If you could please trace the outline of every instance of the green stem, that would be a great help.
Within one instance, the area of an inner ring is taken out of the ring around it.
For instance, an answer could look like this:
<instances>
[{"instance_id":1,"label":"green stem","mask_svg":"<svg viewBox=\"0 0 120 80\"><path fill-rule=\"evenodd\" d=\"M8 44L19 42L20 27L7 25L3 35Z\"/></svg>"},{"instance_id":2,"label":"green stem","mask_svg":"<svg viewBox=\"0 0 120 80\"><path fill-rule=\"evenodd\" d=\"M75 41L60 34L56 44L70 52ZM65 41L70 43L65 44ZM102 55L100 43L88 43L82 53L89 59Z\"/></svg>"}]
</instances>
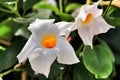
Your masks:
<instances>
[{"instance_id":1,"label":"green stem","mask_svg":"<svg viewBox=\"0 0 120 80\"><path fill-rule=\"evenodd\" d=\"M0 2L1 5L5 6L6 8L8 8L9 10L2 9L0 8L0 10L8 13L14 13L16 16L21 17L20 13L18 12L18 10L17 10L17 2L15 3L15 6L9 6L9 5ZM10 11L9 11L10 10Z\"/></svg>"},{"instance_id":2,"label":"green stem","mask_svg":"<svg viewBox=\"0 0 120 80\"><path fill-rule=\"evenodd\" d=\"M13 11L16 16L21 17L20 12L19 14L18 10L15 10Z\"/></svg>"},{"instance_id":3,"label":"green stem","mask_svg":"<svg viewBox=\"0 0 120 80\"><path fill-rule=\"evenodd\" d=\"M81 45L77 51L76 50L76 54L77 56L81 56L80 51L81 53L84 46L84 44L81 44Z\"/></svg>"},{"instance_id":4,"label":"green stem","mask_svg":"<svg viewBox=\"0 0 120 80\"><path fill-rule=\"evenodd\" d=\"M0 77L2 77L12 72L16 71L20 71L20 69L17 69L13 70L15 69L11 69L7 71L0 74Z\"/></svg>"},{"instance_id":5,"label":"green stem","mask_svg":"<svg viewBox=\"0 0 120 80\"><path fill-rule=\"evenodd\" d=\"M107 13L108 12L112 2L112 0L110 0L110 2L105 11L103 15L103 17L105 17Z\"/></svg>"},{"instance_id":6,"label":"green stem","mask_svg":"<svg viewBox=\"0 0 120 80\"><path fill-rule=\"evenodd\" d=\"M17 3L16 1L15 6L12 10L14 13L15 14L19 17L21 17L20 12L19 14L18 9L17 5L18 7Z\"/></svg>"},{"instance_id":7,"label":"green stem","mask_svg":"<svg viewBox=\"0 0 120 80\"><path fill-rule=\"evenodd\" d=\"M60 13L64 13L63 12L62 0L59 0L59 3Z\"/></svg>"},{"instance_id":8,"label":"green stem","mask_svg":"<svg viewBox=\"0 0 120 80\"><path fill-rule=\"evenodd\" d=\"M11 13L13 12L5 9L0 8L0 12L1 11L9 13Z\"/></svg>"},{"instance_id":9,"label":"green stem","mask_svg":"<svg viewBox=\"0 0 120 80\"><path fill-rule=\"evenodd\" d=\"M60 79L58 80L62 80L63 76L63 70L61 70L60 75Z\"/></svg>"},{"instance_id":10,"label":"green stem","mask_svg":"<svg viewBox=\"0 0 120 80\"><path fill-rule=\"evenodd\" d=\"M4 3L1 3L0 1L0 4L9 9L11 9L11 7Z\"/></svg>"}]
</instances>

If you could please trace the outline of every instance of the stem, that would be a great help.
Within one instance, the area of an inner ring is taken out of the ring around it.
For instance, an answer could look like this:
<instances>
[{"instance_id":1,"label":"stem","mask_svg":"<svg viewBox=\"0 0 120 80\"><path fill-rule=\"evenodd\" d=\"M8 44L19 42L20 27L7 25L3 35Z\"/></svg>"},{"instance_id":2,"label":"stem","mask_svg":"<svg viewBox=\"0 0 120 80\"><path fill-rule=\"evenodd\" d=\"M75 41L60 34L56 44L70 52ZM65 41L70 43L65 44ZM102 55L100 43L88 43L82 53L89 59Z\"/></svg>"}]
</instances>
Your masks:
<instances>
[{"instance_id":1,"label":"stem","mask_svg":"<svg viewBox=\"0 0 120 80\"><path fill-rule=\"evenodd\" d=\"M0 39L0 44L7 45L8 47L11 43L7 41Z\"/></svg>"},{"instance_id":2,"label":"stem","mask_svg":"<svg viewBox=\"0 0 120 80\"><path fill-rule=\"evenodd\" d=\"M27 80L27 74L24 70L21 75L21 77L22 79L20 80Z\"/></svg>"},{"instance_id":3,"label":"stem","mask_svg":"<svg viewBox=\"0 0 120 80\"><path fill-rule=\"evenodd\" d=\"M9 9L10 11L12 8L12 7L6 4L0 2L0 4Z\"/></svg>"},{"instance_id":4,"label":"stem","mask_svg":"<svg viewBox=\"0 0 120 80\"><path fill-rule=\"evenodd\" d=\"M64 13L63 12L62 0L59 0L59 3L60 13Z\"/></svg>"},{"instance_id":5,"label":"stem","mask_svg":"<svg viewBox=\"0 0 120 80\"><path fill-rule=\"evenodd\" d=\"M19 14L18 10L15 10L13 11L14 13L15 14L19 17L21 17L20 12Z\"/></svg>"},{"instance_id":6,"label":"stem","mask_svg":"<svg viewBox=\"0 0 120 80\"><path fill-rule=\"evenodd\" d=\"M89 5L90 5L91 1L92 0L86 0L86 4Z\"/></svg>"},{"instance_id":7,"label":"stem","mask_svg":"<svg viewBox=\"0 0 120 80\"><path fill-rule=\"evenodd\" d=\"M105 11L103 15L103 17L105 17L111 5L112 1L113 0L110 0L110 2Z\"/></svg>"},{"instance_id":8,"label":"stem","mask_svg":"<svg viewBox=\"0 0 120 80\"><path fill-rule=\"evenodd\" d=\"M15 8L13 10L15 14L19 17L21 17L20 12L19 14L18 9L17 5L18 6L16 1L15 6Z\"/></svg>"},{"instance_id":9,"label":"stem","mask_svg":"<svg viewBox=\"0 0 120 80\"><path fill-rule=\"evenodd\" d=\"M6 8L10 9L8 10L2 9L0 9L2 11L10 13L13 13L19 17L21 17L21 16L18 11L17 8L17 1L15 4L15 8L14 6L10 6L6 4L4 4L0 2L0 4L6 7ZM10 10L11 10L12 11L8 11Z\"/></svg>"},{"instance_id":10,"label":"stem","mask_svg":"<svg viewBox=\"0 0 120 80\"><path fill-rule=\"evenodd\" d=\"M20 69L17 69L13 70L15 69L11 69L7 71L0 74L0 77L2 77L12 72L16 71L20 71Z\"/></svg>"},{"instance_id":11,"label":"stem","mask_svg":"<svg viewBox=\"0 0 120 80\"><path fill-rule=\"evenodd\" d=\"M81 45L77 51L76 50L76 55L79 56L80 56L80 52L81 52L84 46L84 44L81 44Z\"/></svg>"},{"instance_id":12,"label":"stem","mask_svg":"<svg viewBox=\"0 0 120 80\"><path fill-rule=\"evenodd\" d=\"M9 13L11 13L13 12L5 9L0 8L0 12L1 11Z\"/></svg>"},{"instance_id":13,"label":"stem","mask_svg":"<svg viewBox=\"0 0 120 80\"><path fill-rule=\"evenodd\" d=\"M60 75L60 79L58 80L62 80L63 76L63 70L61 70Z\"/></svg>"}]
</instances>

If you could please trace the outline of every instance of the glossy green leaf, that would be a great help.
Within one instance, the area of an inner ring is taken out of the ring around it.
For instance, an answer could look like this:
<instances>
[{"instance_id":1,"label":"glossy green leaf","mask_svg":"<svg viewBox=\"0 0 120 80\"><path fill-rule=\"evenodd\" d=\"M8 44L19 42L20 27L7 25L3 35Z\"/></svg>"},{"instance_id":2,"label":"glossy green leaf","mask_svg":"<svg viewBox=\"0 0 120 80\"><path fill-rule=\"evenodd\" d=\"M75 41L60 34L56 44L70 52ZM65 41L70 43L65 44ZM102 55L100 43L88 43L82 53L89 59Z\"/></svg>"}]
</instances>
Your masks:
<instances>
[{"instance_id":1,"label":"glossy green leaf","mask_svg":"<svg viewBox=\"0 0 120 80\"><path fill-rule=\"evenodd\" d=\"M58 15L62 21L73 21L75 19L69 14L65 13L62 13L58 14Z\"/></svg>"},{"instance_id":2,"label":"glossy green leaf","mask_svg":"<svg viewBox=\"0 0 120 80\"><path fill-rule=\"evenodd\" d=\"M113 13L115 13L113 12L117 10L117 7L111 5L109 8L108 12L107 12L106 16L109 16Z\"/></svg>"},{"instance_id":3,"label":"glossy green leaf","mask_svg":"<svg viewBox=\"0 0 120 80\"><path fill-rule=\"evenodd\" d=\"M42 4L38 4L34 6L34 9L47 9L52 11L56 13L57 15L59 13L59 9L55 6L51 4L44 4L40 3Z\"/></svg>"},{"instance_id":4,"label":"glossy green leaf","mask_svg":"<svg viewBox=\"0 0 120 80\"><path fill-rule=\"evenodd\" d=\"M120 45L119 47L120 43L120 27L116 27L115 29L111 29L110 31L105 34L100 35L99 37L100 37L106 41L104 42L108 42L106 43L110 46L114 53L115 57L115 63L118 64L120 63L120 59L119 61L120 57Z\"/></svg>"},{"instance_id":5,"label":"glossy green leaf","mask_svg":"<svg viewBox=\"0 0 120 80\"><path fill-rule=\"evenodd\" d=\"M120 18L116 17L112 17L108 16L104 18L106 19L105 20L111 25L116 27L120 26Z\"/></svg>"},{"instance_id":6,"label":"glossy green leaf","mask_svg":"<svg viewBox=\"0 0 120 80\"><path fill-rule=\"evenodd\" d=\"M15 32L16 32L16 30L20 28L22 24L17 24L19 23L14 22L12 18L9 18L5 20L0 23L0 38L3 39L10 41L12 37L13 37Z\"/></svg>"},{"instance_id":7,"label":"glossy green leaf","mask_svg":"<svg viewBox=\"0 0 120 80\"><path fill-rule=\"evenodd\" d=\"M77 8L81 6L81 5L76 3L72 3L72 4L67 5L65 11L66 12L68 12L76 9Z\"/></svg>"},{"instance_id":8,"label":"glossy green leaf","mask_svg":"<svg viewBox=\"0 0 120 80\"><path fill-rule=\"evenodd\" d=\"M17 58L16 57L17 55L20 51L24 45L26 41L27 40L21 37L15 37L12 41L11 45L5 49L7 50L5 51L0 50L0 71L2 71L11 67L17 62Z\"/></svg>"},{"instance_id":9,"label":"glossy green leaf","mask_svg":"<svg viewBox=\"0 0 120 80\"><path fill-rule=\"evenodd\" d=\"M95 77L99 79L100 78L105 78L109 77L112 72L113 68L113 58L111 57L114 57L109 54L113 54L112 53L106 45L105 47L102 43L102 45L98 45L93 48L95 49L91 49L89 46L85 46L84 48L83 55L83 62L85 66L89 71L95 75Z\"/></svg>"},{"instance_id":10,"label":"glossy green leaf","mask_svg":"<svg viewBox=\"0 0 120 80\"><path fill-rule=\"evenodd\" d=\"M105 41L99 38L97 39L100 43L102 47L103 45L103 49L107 52L105 52L110 60L113 62L115 62L115 58L113 54L111 49L109 47L105 42Z\"/></svg>"},{"instance_id":11,"label":"glossy green leaf","mask_svg":"<svg viewBox=\"0 0 120 80\"><path fill-rule=\"evenodd\" d=\"M41 0L27 0L23 3L23 7L24 11L26 11L32 7L38 2Z\"/></svg>"},{"instance_id":12,"label":"glossy green leaf","mask_svg":"<svg viewBox=\"0 0 120 80\"><path fill-rule=\"evenodd\" d=\"M52 64L49 76L50 79L54 80L54 77L55 79L58 75L59 76L61 69L59 68L64 67L62 64L60 64L56 61Z\"/></svg>"},{"instance_id":13,"label":"glossy green leaf","mask_svg":"<svg viewBox=\"0 0 120 80\"><path fill-rule=\"evenodd\" d=\"M82 62L81 60L81 62L75 65L73 69L74 70L73 73L73 80L97 80L93 77L95 76L93 75L88 71L86 69Z\"/></svg>"}]
</instances>

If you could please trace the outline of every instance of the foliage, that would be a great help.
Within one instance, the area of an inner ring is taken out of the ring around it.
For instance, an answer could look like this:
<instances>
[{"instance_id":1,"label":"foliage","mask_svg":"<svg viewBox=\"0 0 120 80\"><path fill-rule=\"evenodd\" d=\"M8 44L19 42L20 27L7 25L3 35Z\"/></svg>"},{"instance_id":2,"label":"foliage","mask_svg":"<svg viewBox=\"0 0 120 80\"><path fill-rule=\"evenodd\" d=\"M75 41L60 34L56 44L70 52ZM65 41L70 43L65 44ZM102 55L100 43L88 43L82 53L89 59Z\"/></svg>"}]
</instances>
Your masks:
<instances>
[{"instance_id":1,"label":"foliage","mask_svg":"<svg viewBox=\"0 0 120 80\"><path fill-rule=\"evenodd\" d=\"M108 24L112 25L112 26L116 27L115 29L111 29L111 30L104 34L96 35L93 40L94 45L92 50L90 46L85 46L79 37L77 32L75 31L71 32L70 37L72 37L72 39L70 42L74 49L78 58L80 59L80 63L79 63L72 65L64 65L57 62L57 59L52 65L50 71L49 77L47 78L42 74L35 74L30 65L28 61L26 61L17 66L18 62L17 58L16 57L22 49L28 39L29 35L31 34L28 30L27 28L31 22L32 23L36 18L43 19L55 19L55 22L64 21L72 22L76 19L71 15L73 11L85 4L75 1L73 4L71 0L68 4L67 0L64 0L61 6L58 0L56 0L57 4L57 6L48 3L44 3L43 4L44 0L25 0L27 1L21 0L0 0L0 77L1 77L5 80L21 80L20 75L24 72L28 73L24 76L27 76L28 80L99 80L97 79L104 80L119 80L118 77L120 73L118 70L120 70L118 67L120 67L120 41L119 43L120 37L120 27L119 29L120 23L120 18L119 11L120 13L120 8L111 5L107 13L104 17ZM105 13L106 7L107 6L103 6L104 11ZM21 32L18 31L21 30ZM61 8L62 5L62 9Z\"/></svg>"}]
</instances>

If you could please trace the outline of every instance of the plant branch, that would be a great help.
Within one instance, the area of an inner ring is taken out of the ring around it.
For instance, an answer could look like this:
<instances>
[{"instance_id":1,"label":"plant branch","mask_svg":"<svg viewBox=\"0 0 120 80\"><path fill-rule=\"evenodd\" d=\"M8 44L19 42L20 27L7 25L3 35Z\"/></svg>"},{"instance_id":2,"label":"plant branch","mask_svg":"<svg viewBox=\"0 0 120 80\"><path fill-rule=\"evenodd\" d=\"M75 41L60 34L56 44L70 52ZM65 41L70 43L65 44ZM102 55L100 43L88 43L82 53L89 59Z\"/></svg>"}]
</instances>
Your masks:
<instances>
[{"instance_id":1,"label":"plant branch","mask_svg":"<svg viewBox=\"0 0 120 80\"><path fill-rule=\"evenodd\" d=\"M0 44L7 45L8 47L11 43L7 41L0 39Z\"/></svg>"}]
</instances>

